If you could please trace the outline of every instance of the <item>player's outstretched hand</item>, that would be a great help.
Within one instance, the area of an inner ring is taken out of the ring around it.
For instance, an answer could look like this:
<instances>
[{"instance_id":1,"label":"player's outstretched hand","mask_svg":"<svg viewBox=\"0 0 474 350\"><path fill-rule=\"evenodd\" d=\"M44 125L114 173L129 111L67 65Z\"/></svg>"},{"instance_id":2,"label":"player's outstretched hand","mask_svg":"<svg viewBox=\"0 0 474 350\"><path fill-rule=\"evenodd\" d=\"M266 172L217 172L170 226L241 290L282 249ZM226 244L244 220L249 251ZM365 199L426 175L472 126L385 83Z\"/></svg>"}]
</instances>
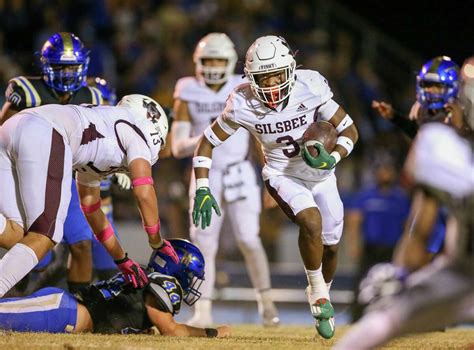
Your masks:
<instances>
[{"instance_id":1,"label":"player's outstretched hand","mask_svg":"<svg viewBox=\"0 0 474 350\"><path fill-rule=\"evenodd\" d=\"M216 328L218 332L218 333L217 337L221 338L223 337L227 337L231 335L231 330L230 326L226 325L222 326L220 326Z\"/></svg>"},{"instance_id":2,"label":"player's outstretched hand","mask_svg":"<svg viewBox=\"0 0 474 350\"><path fill-rule=\"evenodd\" d=\"M382 101L378 101L374 100L372 102L372 108L377 111L380 116L384 119L391 120L394 116L394 110L392 105Z\"/></svg>"},{"instance_id":3,"label":"player's outstretched hand","mask_svg":"<svg viewBox=\"0 0 474 350\"><path fill-rule=\"evenodd\" d=\"M126 254L124 259L114 261L126 279L132 284L134 288L140 289L145 287L148 282L148 279L146 274L142 269L139 264L132 260L128 258L128 254Z\"/></svg>"},{"instance_id":4,"label":"player's outstretched hand","mask_svg":"<svg viewBox=\"0 0 474 350\"><path fill-rule=\"evenodd\" d=\"M313 168L320 169L328 170L333 168L336 164L336 159L326 151L323 144L315 140L314 144L310 145L308 141L304 146L303 152L302 153L302 157L306 164ZM314 147L317 151L318 156L312 156L309 150L310 147Z\"/></svg>"},{"instance_id":5,"label":"player's outstretched hand","mask_svg":"<svg viewBox=\"0 0 474 350\"><path fill-rule=\"evenodd\" d=\"M192 217L193 219L193 223L197 228L201 222L201 228L204 229L210 225L211 221L212 213L212 209L214 209L217 215L221 216L220 208L217 202L211 193L209 187L199 187L196 191L194 202Z\"/></svg>"}]
</instances>

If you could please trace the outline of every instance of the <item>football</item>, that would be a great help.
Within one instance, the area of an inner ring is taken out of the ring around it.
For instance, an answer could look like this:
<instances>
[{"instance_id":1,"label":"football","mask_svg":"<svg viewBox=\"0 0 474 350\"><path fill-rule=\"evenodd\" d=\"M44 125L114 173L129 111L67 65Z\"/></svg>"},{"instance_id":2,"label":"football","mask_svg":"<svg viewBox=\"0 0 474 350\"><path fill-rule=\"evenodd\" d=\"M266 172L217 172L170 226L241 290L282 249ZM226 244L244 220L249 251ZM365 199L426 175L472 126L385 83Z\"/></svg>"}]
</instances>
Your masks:
<instances>
[{"instance_id":1,"label":"football","mask_svg":"<svg viewBox=\"0 0 474 350\"><path fill-rule=\"evenodd\" d=\"M309 141L317 141L321 142L324 146L328 153L331 153L334 149L336 145L337 139L337 132L334 126L330 122L324 121L318 121L309 125L303 135L303 145ZM313 147L309 147L308 149L310 153L313 157L318 157L318 151Z\"/></svg>"}]
</instances>

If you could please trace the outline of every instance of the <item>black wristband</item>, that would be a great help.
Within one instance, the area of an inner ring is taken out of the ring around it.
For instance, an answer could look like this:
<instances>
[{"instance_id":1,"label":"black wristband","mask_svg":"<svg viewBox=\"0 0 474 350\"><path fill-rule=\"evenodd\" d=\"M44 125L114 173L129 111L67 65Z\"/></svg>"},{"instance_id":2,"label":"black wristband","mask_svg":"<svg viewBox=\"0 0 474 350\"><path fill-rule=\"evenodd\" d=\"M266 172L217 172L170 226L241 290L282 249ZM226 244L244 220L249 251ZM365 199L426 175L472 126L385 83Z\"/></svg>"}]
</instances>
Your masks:
<instances>
[{"instance_id":1,"label":"black wristband","mask_svg":"<svg viewBox=\"0 0 474 350\"><path fill-rule=\"evenodd\" d=\"M121 264L127 261L128 259L129 261L128 257L128 253L125 253L125 257L121 259L117 260L114 260L114 263L117 265Z\"/></svg>"},{"instance_id":2,"label":"black wristband","mask_svg":"<svg viewBox=\"0 0 474 350\"><path fill-rule=\"evenodd\" d=\"M206 336L209 338L217 337L218 335L218 330L214 328L205 328Z\"/></svg>"}]
</instances>

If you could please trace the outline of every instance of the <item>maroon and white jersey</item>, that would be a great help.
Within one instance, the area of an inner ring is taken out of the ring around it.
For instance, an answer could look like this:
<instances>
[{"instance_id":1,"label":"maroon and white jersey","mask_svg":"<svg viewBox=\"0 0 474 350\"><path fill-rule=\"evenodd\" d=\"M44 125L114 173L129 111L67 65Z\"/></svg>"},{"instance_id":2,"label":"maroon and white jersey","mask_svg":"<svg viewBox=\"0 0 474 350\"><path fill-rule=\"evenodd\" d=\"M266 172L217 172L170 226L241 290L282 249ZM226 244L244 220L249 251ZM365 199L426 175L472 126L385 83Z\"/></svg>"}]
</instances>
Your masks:
<instances>
[{"instance_id":1,"label":"maroon and white jersey","mask_svg":"<svg viewBox=\"0 0 474 350\"><path fill-rule=\"evenodd\" d=\"M334 103L331 108L320 108L331 99L333 94L329 87L326 79L316 71L310 70L297 70L295 85L288 99L273 109L266 106L253 95L249 82L242 84L235 89L229 97L224 112L218 117L218 122L225 131L230 134L240 127L247 129L250 133L258 139L262 146L265 157L266 164L262 172L264 180L281 175L288 175L306 181L322 181L330 176L335 170L320 170L309 167L303 160L301 156L303 134L309 125L316 120L329 120L334 114L339 106Z\"/></svg>"},{"instance_id":2,"label":"maroon and white jersey","mask_svg":"<svg viewBox=\"0 0 474 350\"><path fill-rule=\"evenodd\" d=\"M21 111L18 116L25 114L38 117L51 123L55 129L64 137L71 147L73 168L80 173L92 175L91 180L99 178L118 171L128 171L128 166L134 159L141 158L146 160L152 165L157 161L160 148L160 140L151 121L135 117L127 108L121 107L85 105L47 105Z\"/></svg>"},{"instance_id":3,"label":"maroon and white jersey","mask_svg":"<svg viewBox=\"0 0 474 350\"><path fill-rule=\"evenodd\" d=\"M221 114L225 107L227 98L234 88L245 81L240 75L231 75L227 81L220 90L216 92L208 87L205 82L195 77L189 77L181 78L176 85L174 94L174 98L187 102L189 111L191 118L191 137L202 135L205 129ZM233 135L220 147L213 149L213 160L212 167L218 169L225 169L227 165L245 160L249 150L249 134L245 129L241 129Z\"/></svg>"}]
</instances>

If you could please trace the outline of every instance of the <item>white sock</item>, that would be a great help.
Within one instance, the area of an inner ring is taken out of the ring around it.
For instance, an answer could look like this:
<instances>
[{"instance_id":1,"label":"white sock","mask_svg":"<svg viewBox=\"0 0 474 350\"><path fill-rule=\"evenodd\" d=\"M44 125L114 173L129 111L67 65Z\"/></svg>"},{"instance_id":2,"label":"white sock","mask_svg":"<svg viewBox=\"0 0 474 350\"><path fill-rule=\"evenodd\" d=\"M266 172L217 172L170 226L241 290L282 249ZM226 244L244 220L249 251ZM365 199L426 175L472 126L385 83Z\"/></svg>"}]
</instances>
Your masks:
<instances>
[{"instance_id":1,"label":"white sock","mask_svg":"<svg viewBox=\"0 0 474 350\"><path fill-rule=\"evenodd\" d=\"M326 298L324 299L330 300L329 296L329 292L326 283L322 274L322 267L316 270L308 270L305 268L309 286L310 286L312 295L317 299Z\"/></svg>"},{"instance_id":2,"label":"white sock","mask_svg":"<svg viewBox=\"0 0 474 350\"><path fill-rule=\"evenodd\" d=\"M326 283L327 288L328 292L330 291L333 281L332 279L331 281Z\"/></svg>"},{"instance_id":3,"label":"white sock","mask_svg":"<svg viewBox=\"0 0 474 350\"><path fill-rule=\"evenodd\" d=\"M265 289L267 290L260 291L256 291L256 300L258 305L258 309L261 314L262 314L264 310L268 308L273 307L273 302L272 293L271 289Z\"/></svg>"},{"instance_id":4,"label":"white sock","mask_svg":"<svg viewBox=\"0 0 474 350\"><path fill-rule=\"evenodd\" d=\"M8 251L0 261L0 298L4 296L9 290L25 276L37 265L38 259L34 251L29 247L21 243L17 243Z\"/></svg>"},{"instance_id":5,"label":"white sock","mask_svg":"<svg viewBox=\"0 0 474 350\"><path fill-rule=\"evenodd\" d=\"M0 213L0 235L4 233L5 229L6 228L7 220L4 215Z\"/></svg>"}]
</instances>

